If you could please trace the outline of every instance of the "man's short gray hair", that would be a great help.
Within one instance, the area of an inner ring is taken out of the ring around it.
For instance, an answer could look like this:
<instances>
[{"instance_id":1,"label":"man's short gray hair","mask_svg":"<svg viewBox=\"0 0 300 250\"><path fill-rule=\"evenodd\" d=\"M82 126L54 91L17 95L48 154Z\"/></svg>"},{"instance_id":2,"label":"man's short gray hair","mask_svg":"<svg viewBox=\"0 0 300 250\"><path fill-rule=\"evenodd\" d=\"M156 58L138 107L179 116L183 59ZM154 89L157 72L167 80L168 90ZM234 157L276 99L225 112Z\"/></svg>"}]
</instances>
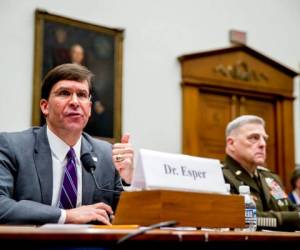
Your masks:
<instances>
[{"instance_id":1,"label":"man's short gray hair","mask_svg":"<svg viewBox=\"0 0 300 250\"><path fill-rule=\"evenodd\" d=\"M260 117L253 115L243 115L236 118L229 123L228 124L226 128L226 137L227 137L232 134L232 131L246 124L252 123L259 124L265 127L265 121Z\"/></svg>"}]
</instances>

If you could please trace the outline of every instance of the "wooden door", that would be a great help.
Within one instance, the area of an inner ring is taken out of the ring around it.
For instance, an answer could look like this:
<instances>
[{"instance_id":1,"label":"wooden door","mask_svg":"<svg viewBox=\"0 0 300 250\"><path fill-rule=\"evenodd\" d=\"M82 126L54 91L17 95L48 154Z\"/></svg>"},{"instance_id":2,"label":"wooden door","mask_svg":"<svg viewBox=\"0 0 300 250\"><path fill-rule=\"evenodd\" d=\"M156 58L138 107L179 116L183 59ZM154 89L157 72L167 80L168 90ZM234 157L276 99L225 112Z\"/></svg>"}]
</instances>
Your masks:
<instances>
[{"instance_id":1,"label":"wooden door","mask_svg":"<svg viewBox=\"0 0 300 250\"><path fill-rule=\"evenodd\" d=\"M271 98L270 100L266 99L250 98L245 96L241 96L239 101L240 115L244 115L248 114L255 115L262 117L265 121L266 125L266 131L269 136L267 143L267 159L266 166L271 170L276 172L277 170L276 162L278 162L276 158L276 141L277 143L276 136L276 104Z\"/></svg>"},{"instance_id":2,"label":"wooden door","mask_svg":"<svg viewBox=\"0 0 300 250\"><path fill-rule=\"evenodd\" d=\"M263 99L248 97L244 95L232 93L226 93L215 91L200 91L199 92L198 110L197 114L198 120L197 119L198 129L198 149L195 151L196 155L200 155L204 157L214 158L222 160L225 155L225 131L227 124L237 116L249 114L262 117L266 123L266 131L269 136L267 150L267 167L276 172L277 169L276 164L276 126L275 108L276 106L274 100L270 99Z\"/></svg>"},{"instance_id":3,"label":"wooden door","mask_svg":"<svg viewBox=\"0 0 300 250\"><path fill-rule=\"evenodd\" d=\"M225 141L225 131L227 124L236 114L236 99L233 95L228 95L216 92L199 91L198 114L197 113L198 121L197 120L198 128L198 139L197 139L199 143L197 155L203 156L204 157L220 159L220 160L224 159Z\"/></svg>"}]
</instances>

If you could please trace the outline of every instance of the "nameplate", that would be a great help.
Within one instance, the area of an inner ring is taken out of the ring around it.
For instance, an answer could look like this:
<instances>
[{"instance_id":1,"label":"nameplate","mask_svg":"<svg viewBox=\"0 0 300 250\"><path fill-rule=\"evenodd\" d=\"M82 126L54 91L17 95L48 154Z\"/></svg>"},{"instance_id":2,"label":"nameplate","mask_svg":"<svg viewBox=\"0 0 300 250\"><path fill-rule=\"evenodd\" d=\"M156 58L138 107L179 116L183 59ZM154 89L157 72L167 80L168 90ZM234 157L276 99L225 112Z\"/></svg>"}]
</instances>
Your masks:
<instances>
[{"instance_id":1,"label":"nameplate","mask_svg":"<svg viewBox=\"0 0 300 250\"><path fill-rule=\"evenodd\" d=\"M143 149L140 149L136 167L134 171L132 185L132 189L157 189L180 190L184 191L207 192L226 193L226 187L219 160L213 159L189 156L187 155L166 153Z\"/></svg>"}]
</instances>

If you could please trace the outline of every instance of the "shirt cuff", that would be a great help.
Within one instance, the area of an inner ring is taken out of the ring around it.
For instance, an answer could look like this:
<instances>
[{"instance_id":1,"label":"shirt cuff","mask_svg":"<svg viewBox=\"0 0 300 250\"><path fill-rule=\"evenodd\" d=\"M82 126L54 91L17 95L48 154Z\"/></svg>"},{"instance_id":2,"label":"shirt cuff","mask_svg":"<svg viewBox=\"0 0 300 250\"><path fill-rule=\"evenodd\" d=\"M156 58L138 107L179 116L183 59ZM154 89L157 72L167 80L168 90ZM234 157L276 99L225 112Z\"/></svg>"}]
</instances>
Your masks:
<instances>
[{"instance_id":1,"label":"shirt cuff","mask_svg":"<svg viewBox=\"0 0 300 250\"><path fill-rule=\"evenodd\" d=\"M66 211L63 209L61 209L61 214L59 219L57 223L60 224L64 224L66 220Z\"/></svg>"}]
</instances>

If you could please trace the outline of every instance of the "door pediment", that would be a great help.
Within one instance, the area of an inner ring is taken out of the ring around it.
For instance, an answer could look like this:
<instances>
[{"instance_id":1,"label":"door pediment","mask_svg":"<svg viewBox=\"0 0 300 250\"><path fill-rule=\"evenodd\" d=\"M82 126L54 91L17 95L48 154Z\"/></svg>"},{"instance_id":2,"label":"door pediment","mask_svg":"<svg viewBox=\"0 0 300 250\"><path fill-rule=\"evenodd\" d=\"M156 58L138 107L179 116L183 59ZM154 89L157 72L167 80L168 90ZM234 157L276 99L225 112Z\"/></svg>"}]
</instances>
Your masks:
<instances>
[{"instance_id":1,"label":"door pediment","mask_svg":"<svg viewBox=\"0 0 300 250\"><path fill-rule=\"evenodd\" d=\"M246 46L235 46L229 48L210 51L186 55L179 57L182 67L182 74L183 84L192 84L207 85L219 83L220 87L231 88L235 88L239 85L239 89L248 90L264 93L270 93L283 96L292 97L293 93L293 83L292 78L296 76L297 73L268 57Z\"/></svg>"}]
</instances>

